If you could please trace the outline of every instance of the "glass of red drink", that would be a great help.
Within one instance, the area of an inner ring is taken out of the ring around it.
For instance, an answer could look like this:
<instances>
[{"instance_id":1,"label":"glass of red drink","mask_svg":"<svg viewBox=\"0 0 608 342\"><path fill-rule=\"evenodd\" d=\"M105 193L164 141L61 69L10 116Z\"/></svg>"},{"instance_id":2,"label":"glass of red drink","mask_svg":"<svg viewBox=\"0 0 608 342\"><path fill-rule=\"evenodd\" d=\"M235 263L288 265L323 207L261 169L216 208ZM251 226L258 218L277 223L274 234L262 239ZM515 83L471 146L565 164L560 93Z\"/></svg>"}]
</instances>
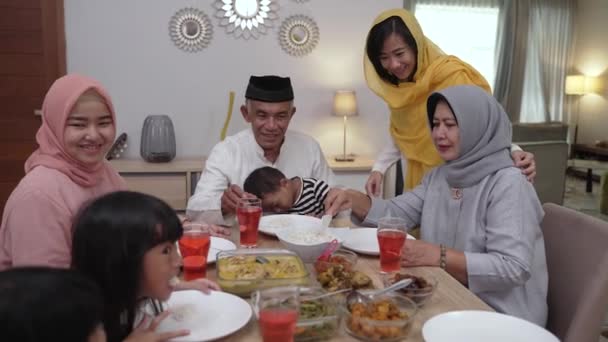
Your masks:
<instances>
[{"instance_id":1,"label":"glass of red drink","mask_svg":"<svg viewBox=\"0 0 608 342\"><path fill-rule=\"evenodd\" d=\"M202 256L188 256L183 258L183 280L188 281L207 277L206 276L206 270L207 258Z\"/></svg>"},{"instance_id":2,"label":"glass of red drink","mask_svg":"<svg viewBox=\"0 0 608 342\"><path fill-rule=\"evenodd\" d=\"M184 275L186 278L186 273L191 270L190 275L193 279L205 277L206 271L206 260L207 260L210 247L210 236L207 228L205 224L200 224L192 223L184 227L184 232L178 243L180 252L183 258L184 270ZM201 260L205 261L201 266ZM194 274L198 275L196 278Z\"/></svg>"},{"instance_id":3,"label":"glass of red drink","mask_svg":"<svg viewBox=\"0 0 608 342\"><path fill-rule=\"evenodd\" d=\"M295 286L287 286L255 291L252 295L252 303L259 322L260 331L264 342L292 342L294 339L295 329L299 313L299 287Z\"/></svg>"},{"instance_id":4,"label":"glass of red drink","mask_svg":"<svg viewBox=\"0 0 608 342\"><path fill-rule=\"evenodd\" d=\"M380 273L389 273L399 271L400 267L401 257L407 234L407 229L405 220L397 217L383 217L378 222L377 236L380 250Z\"/></svg>"},{"instance_id":5,"label":"glass of red drink","mask_svg":"<svg viewBox=\"0 0 608 342\"><path fill-rule=\"evenodd\" d=\"M240 233L240 247L251 248L257 247L258 227L262 212L261 200L256 198L241 198L237 205L237 216Z\"/></svg>"}]
</instances>

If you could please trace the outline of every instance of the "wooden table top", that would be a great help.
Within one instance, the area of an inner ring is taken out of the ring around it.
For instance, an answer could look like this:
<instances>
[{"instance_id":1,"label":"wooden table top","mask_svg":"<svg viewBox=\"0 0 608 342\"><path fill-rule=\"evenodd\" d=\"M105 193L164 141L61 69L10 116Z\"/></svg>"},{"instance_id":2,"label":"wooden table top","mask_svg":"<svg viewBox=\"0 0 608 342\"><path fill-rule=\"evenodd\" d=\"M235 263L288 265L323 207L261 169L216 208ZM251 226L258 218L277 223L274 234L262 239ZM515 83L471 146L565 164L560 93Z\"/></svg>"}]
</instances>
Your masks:
<instances>
[{"instance_id":1,"label":"wooden table top","mask_svg":"<svg viewBox=\"0 0 608 342\"><path fill-rule=\"evenodd\" d=\"M423 341L421 330L425 321L438 314L456 310L474 310L495 311L455 279L442 269L435 267L417 267L404 269L402 271L418 276L435 278L438 283L437 289L433 295L417 313L412 323L410 334L407 341ZM355 269L363 272L371 277L376 288L382 288L383 286L379 272L379 257L358 254L358 261ZM249 323L239 331L220 341L262 341L258 328L258 322L253 316ZM258 248L284 248L277 238L260 233L258 239ZM358 341L347 334L342 325L337 335L329 341ZM215 265L211 265L207 271L208 279L216 280ZM232 229L232 235L231 239L238 247L239 235L239 229ZM332 221L332 226L348 226L347 222ZM313 271L310 277L314 277Z\"/></svg>"}]
</instances>

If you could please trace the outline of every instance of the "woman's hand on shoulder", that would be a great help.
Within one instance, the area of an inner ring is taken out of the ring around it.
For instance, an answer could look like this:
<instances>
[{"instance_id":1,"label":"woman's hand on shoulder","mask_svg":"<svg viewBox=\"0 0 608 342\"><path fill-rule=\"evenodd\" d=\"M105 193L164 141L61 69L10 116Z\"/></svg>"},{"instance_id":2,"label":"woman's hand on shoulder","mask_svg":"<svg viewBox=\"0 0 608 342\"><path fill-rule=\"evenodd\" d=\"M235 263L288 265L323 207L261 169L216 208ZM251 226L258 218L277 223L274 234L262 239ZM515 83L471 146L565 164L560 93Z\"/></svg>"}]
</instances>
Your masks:
<instances>
[{"instance_id":1,"label":"woman's hand on shoulder","mask_svg":"<svg viewBox=\"0 0 608 342\"><path fill-rule=\"evenodd\" d=\"M195 280L187 281L178 283L175 287L175 290L197 290L202 292L206 294L209 294L211 290L222 291L218 284L210 280L206 279L197 279Z\"/></svg>"},{"instance_id":2,"label":"woman's hand on shoulder","mask_svg":"<svg viewBox=\"0 0 608 342\"><path fill-rule=\"evenodd\" d=\"M515 166L521 169L523 174L527 177L528 181L533 182L536 175L536 168L535 163L534 154L524 151L517 150L511 152L512 159L515 163Z\"/></svg>"},{"instance_id":3,"label":"woman's hand on shoulder","mask_svg":"<svg viewBox=\"0 0 608 342\"><path fill-rule=\"evenodd\" d=\"M170 315L170 311L163 311L161 314L154 318L146 317L123 342L163 342L178 337L190 335L190 331L186 329L177 330L165 332L156 332L156 330L162 321Z\"/></svg>"}]
</instances>

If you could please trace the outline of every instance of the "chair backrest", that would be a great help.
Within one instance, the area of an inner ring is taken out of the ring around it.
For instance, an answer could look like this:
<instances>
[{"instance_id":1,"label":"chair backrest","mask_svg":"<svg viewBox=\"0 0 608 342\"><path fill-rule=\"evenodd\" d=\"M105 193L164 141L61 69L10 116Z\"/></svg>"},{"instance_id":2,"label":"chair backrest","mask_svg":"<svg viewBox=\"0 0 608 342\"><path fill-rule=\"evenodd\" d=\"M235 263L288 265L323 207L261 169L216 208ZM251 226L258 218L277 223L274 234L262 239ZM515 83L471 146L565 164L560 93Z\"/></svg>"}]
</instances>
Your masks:
<instances>
[{"instance_id":1,"label":"chair backrest","mask_svg":"<svg viewBox=\"0 0 608 342\"><path fill-rule=\"evenodd\" d=\"M544 236L549 277L548 296L548 307L549 311L547 329L553 333L564 342L597 342L605 312L608 307L608 223L595 218L552 203L543 204L545 215L541 225Z\"/></svg>"},{"instance_id":2,"label":"chair backrest","mask_svg":"<svg viewBox=\"0 0 608 342\"><path fill-rule=\"evenodd\" d=\"M525 142L513 142L520 146L524 151L533 153L535 157L537 175L533 184L542 204L548 202L562 204L565 190L566 173L568 158L568 145L566 141L563 141Z\"/></svg>"}]
</instances>

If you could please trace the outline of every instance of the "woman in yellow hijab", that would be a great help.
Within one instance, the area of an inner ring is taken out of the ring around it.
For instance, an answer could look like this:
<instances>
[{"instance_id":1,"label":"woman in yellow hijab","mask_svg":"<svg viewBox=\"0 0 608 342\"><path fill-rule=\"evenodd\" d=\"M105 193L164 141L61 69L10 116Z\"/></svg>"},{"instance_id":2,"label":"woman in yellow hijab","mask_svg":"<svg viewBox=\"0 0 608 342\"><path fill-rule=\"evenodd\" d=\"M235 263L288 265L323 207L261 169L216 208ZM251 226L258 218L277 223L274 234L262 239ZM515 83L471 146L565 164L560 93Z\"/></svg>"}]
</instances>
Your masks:
<instances>
[{"instance_id":1,"label":"woman in yellow hijab","mask_svg":"<svg viewBox=\"0 0 608 342\"><path fill-rule=\"evenodd\" d=\"M491 93L490 87L481 74L470 65L454 56L447 55L423 34L421 27L413 15L404 9L393 9L381 13L375 20L367 38L364 60L364 71L368 87L386 102L390 110L390 133L396 147L407 160L407 169L405 173L405 190L410 189L419 184L426 172L442 163L441 159L431 139L426 114L426 101L431 93L453 85L476 85ZM535 166L532 154L520 150L512 152L512 157L530 180L535 176ZM375 166L365 186L369 195L379 196L384 170ZM391 164L398 160L398 156L385 161Z\"/></svg>"}]
</instances>

